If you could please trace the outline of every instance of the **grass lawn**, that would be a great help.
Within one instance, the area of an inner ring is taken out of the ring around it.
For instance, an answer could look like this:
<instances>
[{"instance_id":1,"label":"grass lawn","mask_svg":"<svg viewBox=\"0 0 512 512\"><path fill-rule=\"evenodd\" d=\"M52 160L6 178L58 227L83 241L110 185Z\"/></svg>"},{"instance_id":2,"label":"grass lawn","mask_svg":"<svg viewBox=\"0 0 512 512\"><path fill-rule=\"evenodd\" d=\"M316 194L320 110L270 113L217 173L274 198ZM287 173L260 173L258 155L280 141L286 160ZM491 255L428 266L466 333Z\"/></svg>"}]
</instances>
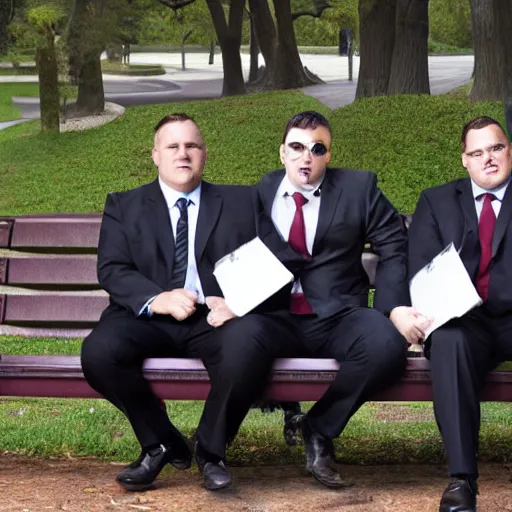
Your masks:
<instances>
[{"instance_id":1,"label":"grass lawn","mask_svg":"<svg viewBox=\"0 0 512 512\"><path fill-rule=\"evenodd\" d=\"M108 191L128 189L151 180L157 174L150 160L153 127L160 118L171 111L183 111L194 117L203 129L209 150L206 179L220 183L254 183L268 170L279 167L278 150L284 125L291 113L313 108L327 115L332 124L334 136L332 164L377 171L382 189L402 212L412 212L421 189L464 175L460 161L459 134L463 123L473 116L485 114L504 120L501 102L472 104L464 97L426 97L402 96L364 100L332 112L314 99L294 91L259 94L199 102L129 108L124 117L102 127L85 132L56 135L40 134L38 122L24 124L0 132L0 213L7 214L46 212L100 212ZM133 460L138 453L137 444L124 417L103 400L69 400L0 398L0 450L39 455L90 455L118 460ZM443 463L443 448L432 414L431 404L386 404L372 403L364 406L353 419L337 444L337 455L342 461L358 464L412 462ZM302 463L304 448L288 448L282 439L282 413L265 414L254 410L250 414L229 454L232 464L269 464ZM510 458L512 446L512 404L483 404L480 459L504 462ZM31 340L3 337L0 341L0 353L79 354L80 340ZM201 402L168 402L168 408L178 427L190 435L196 426L202 407Z\"/></svg>"}]
</instances>

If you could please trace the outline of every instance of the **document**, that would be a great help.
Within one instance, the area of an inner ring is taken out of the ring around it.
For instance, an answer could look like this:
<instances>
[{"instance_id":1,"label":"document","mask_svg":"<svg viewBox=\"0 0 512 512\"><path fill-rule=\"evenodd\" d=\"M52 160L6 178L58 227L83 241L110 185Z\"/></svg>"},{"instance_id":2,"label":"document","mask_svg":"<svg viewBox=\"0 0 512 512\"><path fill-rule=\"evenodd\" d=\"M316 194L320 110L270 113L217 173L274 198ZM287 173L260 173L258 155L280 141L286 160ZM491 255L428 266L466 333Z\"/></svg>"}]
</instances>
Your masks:
<instances>
[{"instance_id":1,"label":"document","mask_svg":"<svg viewBox=\"0 0 512 512\"><path fill-rule=\"evenodd\" d=\"M270 297L284 286L293 281L293 275L263 243L260 238L256 237L216 262L213 272L223 293L227 305L235 315L241 317L250 311Z\"/></svg>"},{"instance_id":2,"label":"document","mask_svg":"<svg viewBox=\"0 0 512 512\"><path fill-rule=\"evenodd\" d=\"M453 243L447 247L413 277L410 283L410 291L412 306L420 313L433 319L431 324L425 333L425 337L429 336L433 331L453 318L460 317L470 310L482 303L482 302Z\"/></svg>"}]
</instances>

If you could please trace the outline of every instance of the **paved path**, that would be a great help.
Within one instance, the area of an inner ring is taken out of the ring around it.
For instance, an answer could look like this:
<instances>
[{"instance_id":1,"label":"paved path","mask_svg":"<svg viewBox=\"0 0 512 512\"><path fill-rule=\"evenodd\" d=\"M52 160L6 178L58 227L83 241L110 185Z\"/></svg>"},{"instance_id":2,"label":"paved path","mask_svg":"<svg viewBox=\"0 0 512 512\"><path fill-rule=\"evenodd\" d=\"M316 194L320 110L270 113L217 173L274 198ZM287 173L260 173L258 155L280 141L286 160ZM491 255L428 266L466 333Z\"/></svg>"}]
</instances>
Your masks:
<instances>
[{"instance_id":1,"label":"paved path","mask_svg":"<svg viewBox=\"0 0 512 512\"><path fill-rule=\"evenodd\" d=\"M222 88L222 55L216 55L214 65L208 65L208 55L204 53L192 53L186 56L187 71L181 71L181 55L174 53L132 53L131 62L135 64L161 64L166 70L166 74L155 77L137 77L104 75L105 100L125 106L165 103L220 97ZM303 63L309 70L325 80L325 84L306 87L302 89L304 93L315 97L331 108L337 108L354 102L357 81L348 82L348 59L332 55L308 55L301 55ZM473 56L450 56L448 57L429 57L429 63L431 90L433 94L440 94L469 81L473 67ZM15 98L15 104L23 110L22 118L27 120L39 117L38 99ZM37 76L22 76L14 77L0 76L0 81L37 82ZM249 67L249 56L244 54L242 60L245 77L247 78ZM354 57L354 76L358 77L359 59ZM7 123L0 123L0 129L11 125Z\"/></svg>"}]
</instances>

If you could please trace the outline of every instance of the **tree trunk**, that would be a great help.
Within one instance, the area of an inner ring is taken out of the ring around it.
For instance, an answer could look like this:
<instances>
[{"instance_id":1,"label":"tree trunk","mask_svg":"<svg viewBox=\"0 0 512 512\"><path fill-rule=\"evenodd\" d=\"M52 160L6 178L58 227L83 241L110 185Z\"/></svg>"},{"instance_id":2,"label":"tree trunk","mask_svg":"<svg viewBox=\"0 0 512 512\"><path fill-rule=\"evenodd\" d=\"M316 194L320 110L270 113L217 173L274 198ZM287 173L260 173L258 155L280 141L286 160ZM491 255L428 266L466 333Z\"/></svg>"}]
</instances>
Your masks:
<instances>
[{"instance_id":1,"label":"tree trunk","mask_svg":"<svg viewBox=\"0 0 512 512\"><path fill-rule=\"evenodd\" d=\"M186 71L186 58L185 45L186 41L190 36L193 32L193 29L189 29L184 35L182 39L181 47L181 51L182 71Z\"/></svg>"},{"instance_id":2,"label":"tree trunk","mask_svg":"<svg viewBox=\"0 0 512 512\"><path fill-rule=\"evenodd\" d=\"M59 109L60 105L59 100L59 90L57 60L56 56L53 31L48 27L49 33L45 35L45 41L41 46L36 49L36 63L39 79L40 108L41 116L41 127L42 131L53 132L59 132Z\"/></svg>"},{"instance_id":3,"label":"tree trunk","mask_svg":"<svg viewBox=\"0 0 512 512\"><path fill-rule=\"evenodd\" d=\"M81 114L96 114L104 111L104 92L101 65L100 54L95 51L91 51L87 53L84 51L80 68L77 99L76 104L77 111Z\"/></svg>"},{"instance_id":4,"label":"tree trunk","mask_svg":"<svg viewBox=\"0 0 512 512\"><path fill-rule=\"evenodd\" d=\"M0 0L0 56L7 54L9 40L8 35L8 24L12 21L12 17L14 13L14 7L13 0Z\"/></svg>"},{"instance_id":5,"label":"tree trunk","mask_svg":"<svg viewBox=\"0 0 512 512\"><path fill-rule=\"evenodd\" d=\"M102 0L74 0L68 25L68 42L70 69L78 86L78 94L75 108L82 114L95 114L104 111L104 92L100 57L103 50L103 43L91 34L95 34L94 28L97 16L101 16L102 8Z\"/></svg>"},{"instance_id":6,"label":"tree trunk","mask_svg":"<svg viewBox=\"0 0 512 512\"><path fill-rule=\"evenodd\" d=\"M510 46L510 33L504 38L501 27L511 15L509 0L471 0L471 16L475 65L474 70L474 83L470 97L474 101L497 100L503 100L505 96L505 76L509 76L511 71L509 54L512 50Z\"/></svg>"},{"instance_id":7,"label":"tree trunk","mask_svg":"<svg viewBox=\"0 0 512 512\"><path fill-rule=\"evenodd\" d=\"M269 88L278 89L290 89L310 85L318 82L309 78L305 71L301 61L297 46L292 17L290 0L273 0L274 7L277 26L277 40L278 44L274 47L275 51L274 63L269 71Z\"/></svg>"},{"instance_id":8,"label":"tree trunk","mask_svg":"<svg viewBox=\"0 0 512 512\"><path fill-rule=\"evenodd\" d=\"M215 47L215 41L212 39L210 42L210 47L208 64L211 65L215 64L214 63Z\"/></svg>"},{"instance_id":9,"label":"tree trunk","mask_svg":"<svg viewBox=\"0 0 512 512\"><path fill-rule=\"evenodd\" d=\"M218 0L206 0L212 19L222 54L223 62L223 85L222 96L242 94L246 93L243 75L240 53L240 49L242 33L242 25L245 0L231 0L229 10L229 22L226 23L223 7Z\"/></svg>"},{"instance_id":10,"label":"tree trunk","mask_svg":"<svg viewBox=\"0 0 512 512\"><path fill-rule=\"evenodd\" d=\"M396 10L395 41L388 88L388 94L430 94L428 67L428 0L398 0Z\"/></svg>"},{"instance_id":11,"label":"tree trunk","mask_svg":"<svg viewBox=\"0 0 512 512\"><path fill-rule=\"evenodd\" d=\"M360 64L358 81L356 93L356 98L376 96L387 94L395 40L396 0L359 0L360 38Z\"/></svg>"},{"instance_id":12,"label":"tree trunk","mask_svg":"<svg viewBox=\"0 0 512 512\"><path fill-rule=\"evenodd\" d=\"M249 0L249 5L252 19L254 22L254 28L256 33L256 37L267 69L272 69L275 55L275 48L277 45L277 34L271 12L267 0Z\"/></svg>"},{"instance_id":13,"label":"tree trunk","mask_svg":"<svg viewBox=\"0 0 512 512\"><path fill-rule=\"evenodd\" d=\"M250 63L249 82L253 82L257 80L259 67L258 62L259 50L259 46L256 34L255 23L254 19L251 15L250 26Z\"/></svg>"}]
</instances>

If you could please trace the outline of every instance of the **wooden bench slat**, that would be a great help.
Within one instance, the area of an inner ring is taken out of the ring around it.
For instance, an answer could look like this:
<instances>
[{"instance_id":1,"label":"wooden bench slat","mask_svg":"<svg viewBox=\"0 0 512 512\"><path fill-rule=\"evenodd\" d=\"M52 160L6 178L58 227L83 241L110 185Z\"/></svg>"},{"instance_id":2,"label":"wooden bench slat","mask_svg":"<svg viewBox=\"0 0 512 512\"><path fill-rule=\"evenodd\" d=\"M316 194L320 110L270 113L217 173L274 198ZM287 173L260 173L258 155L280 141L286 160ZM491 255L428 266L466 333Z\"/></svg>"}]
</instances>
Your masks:
<instances>
[{"instance_id":1,"label":"wooden bench slat","mask_svg":"<svg viewBox=\"0 0 512 512\"><path fill-rule=\"evenodd\" d=\"M52 255L48 257L16 258L11 258L8 260L6 276L4 280L1 279L2 274L0 268L0 284L20 285L25 284L40 285L45 284L60 285L58 284L75 285L88 285L98 287L97 272L97 259L96 255L86 255L60 256Z\"/></svg>"},{"instance_id":2,"label":"wooden bench slat","mask_svg":"<svg viewBox=\"0 0 512 512\"><path fill-rule=\"evenodd\" d=\"M96 248L98 243L101 215L97 214L83 214L81 215L45 215L20 217L16 219L12 232L10 244L10 248Z\"/></svg>"},{"instance_id":3,"label":"wooden bench slat","mask_svg":"<svg viewBox=\"0 0 512 512\"><path fill-rule=\"evenodd\" d=\"M104 294L100 295L93 292L84 292L80 294L49 292L38 295L0 295L0 302L3 302L3 320L0 316L0 323L11 324L29 323L34 324L48 324L57 322L68 323L77 323L98 322L101 313L108 304L108 297Z\"/></svg>"},{"instance_id":4,"label":"wooden bench slat","mask_svg":"<svg viewBox=\"0 0 512 512\"><path fill-rule=\"evenodd\" d=\"M4 356L0 361L0 396L99 397L86 383L80 367L80 359L76 356ZM324 392L335 377L338 364L333 359L296 359L280 359L276 361L271 382L265 394L265 398L278 401L289 400L317 400ZM163 398L184 399L205 399L209 390L208 376L201 360L174 358L147 359L145 366L145 375L151 382L157 394ZM409 359L405 376L401 382L372 396L372 400L420 401L428 401L432 400L430 377L427 360L415 358ZM484 392L484 400L512 400L512 372L492 372L488 376Z\"/></svg>"}]
</instances>

